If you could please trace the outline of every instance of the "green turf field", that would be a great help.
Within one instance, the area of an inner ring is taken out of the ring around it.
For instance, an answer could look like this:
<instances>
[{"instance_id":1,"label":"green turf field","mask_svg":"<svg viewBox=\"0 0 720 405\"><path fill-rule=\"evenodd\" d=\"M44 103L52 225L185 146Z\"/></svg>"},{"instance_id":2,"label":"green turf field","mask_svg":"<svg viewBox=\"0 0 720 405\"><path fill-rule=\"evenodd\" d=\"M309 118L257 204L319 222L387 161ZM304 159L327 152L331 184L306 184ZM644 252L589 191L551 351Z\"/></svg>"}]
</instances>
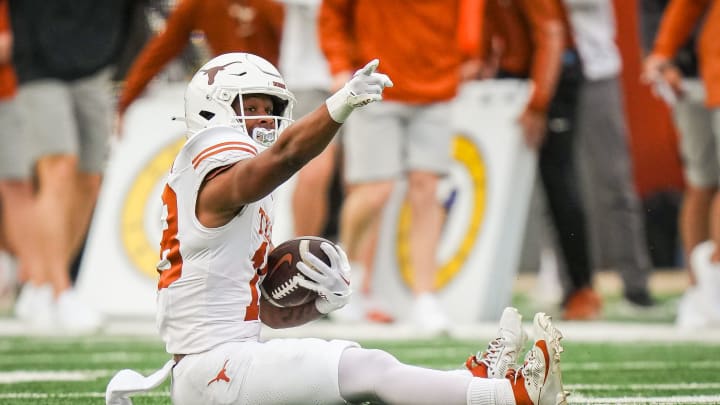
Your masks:
<instances>
[{"instance_id":1,"label":"green turf field","mask_svg":"<svg viewBox=\"0 0 720 405\"><path fill-rule=\"evenodd\" d=\"M566 334L562 364L565 386L572 394L568 399L570 404L720 404L720 335L717 330L679 333L672 328L679 292L672 290L654 294L659 303L653 310L638 312L624 305L618 294L614 292L605 295L603 322L568 323L558 326ZM155 334L154 321L145 322L141 331L130 328L130 337L116 331L99 336L79 338L61 337L27 337L17 325L0 314L0 404L103 404L105 386L113 374L122 368L131 368L147 375L162 366L169 359L162 344ZM373 329L360 333L363 328L349 328L331 332L331 337L342 337L360 341L365 347L382 348L394 354L401 360L409 363L442 369L458 368L469 355L487 343L487 337L474 339L478 330L485 335L494 333L497 324L491 322L487 327L460 334L454 339L420 339L402 329ZM535 311L547 311L559 319L558 310L540 306L526 292L513 296L513 303L525 317L527 329ZM148 394L133 397L135 404L169 404L168 388L166 384ZM317 330L300 331L300 336L325 336ZM273 335L298 337L291 329ZM637 339L652 343L626 343ZM618 337L632 329L632 334Z\"/></svg>"},{"instance_id":2,"label":"green turf field","mask_svg":"<svg viewBox=\"0 0 720 405\"><path fill-rule=\"evenodd\" d=\"M648 403L657 404L720 403L720 343L643 343L591 343L565 342L562 364L566 389L572 392L569 403ZM131 368L147 374L162 366L168 358L159 340L148 337L99 336L78 339L60 338L0 337L0 404L103 404L105 385L114 372L123 368ZM444 369L456 368L471 353L478 349L478 342L449 339L398 341L363 341L363 346L386 349L403 361L420 365ZM134 404L169 404L168 387L166 383L149 394L134 397Z\"/></svg>"}]
</instances>

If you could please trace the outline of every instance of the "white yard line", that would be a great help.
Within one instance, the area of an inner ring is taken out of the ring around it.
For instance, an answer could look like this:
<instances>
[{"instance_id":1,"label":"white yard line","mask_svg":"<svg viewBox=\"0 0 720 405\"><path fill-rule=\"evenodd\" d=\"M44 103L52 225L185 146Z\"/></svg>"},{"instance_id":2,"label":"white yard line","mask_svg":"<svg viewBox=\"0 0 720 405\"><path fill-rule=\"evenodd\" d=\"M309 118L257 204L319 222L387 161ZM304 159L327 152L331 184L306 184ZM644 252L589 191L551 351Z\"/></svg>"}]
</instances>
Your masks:
<instances>
[{"instance_id":1,"label":"white yard line","mask_svg":"<svg viewBox=\"0 0 720 405\"><path fill-rule=\"evenodd\" d=\"M27 364L45 364L53 362L79 362L93 364L103 364L109 362L116 362L125 363L138 362L158 357L158 364L162 365L169 355L165 355L161 352L156 354L148 353L136 353L121 351L123 352L103 352L89 353L85 352L77 353L3 353L0 357L0 365L14 364L18 363Z\"/></svg>"},{"instance_id":2,"label":"white yard line","mask_svg":"<svg viewBox=\"0 0 720 405\"><path fill-rule=\"evenodd\" d=\"M663 404L716 404L720 403L720 395L679 396L651 397L645 397L641 396L635 397L605 397L601 398L593 397L587 397L580 395L571 395L567 398L568 403L589 404L631 404L635 405L654 404L652 405Z\"/></svg>"},{"instance_id":3,"label":"white yard line","mask_svg":"<svg viewBox=\"0 0 720 405\"><path fill-rule=\"evenodd\" d=\"M20 371L0 372L0 384L10 384L27 382L54 381L89 381L112 374L105 370L91 370L45 371L28 371L22 370Z\"/></svg>"},{"instance_id":4,"label":"white yard line","mask_svg":"<svg viewBox=\"0 0 720 405\"><path fill-rule=\"evenodd\" d=\"M556 321L557 325L565 337L565 341L580 342L704 342L715 343L720 342L720 327L688 330L678 328L671 324L661 323L597 322L570 322ZM408 324L397 323L388 325L378 324L341 324L324 321L318 321L300 327L280 330L264 328L262 334L264 339L283 337L313 337L333 339L338 338L357 340L398 340L409 341L428 338ZM150 319L131 320L127 319L115 319L109 323L98 337L102 339L109 336L140 337L159 340L154 320ZM492 338L497 330L497 322L478 322L469 324L458 324L451 328L451 336L458 339L485 340ZM0 336L48 336L35 334L18 321L8 318L0 318ZM532 326L526 322L525 327L529 332ZM55 334L54 338L62 338L67 335Z\"/></svg>"},{"instance_id":5,"label":"white yard line","mask_svg":"<svg viewBox=\"0 0 720 405\"><path fill-rule=\"evenodd\" d=\"M0 393L0 399L33 399L66 398L105 398L105 392L77 392L55 393L50 394L46 393L20 392L9 392L7 393ZM169 391L160 391L156 392L152 391L150 392L134 395L132 397L169 397Z\"/></svg>"},{"instance_id":6,"label":"white yard line","mask_svg":"<svg viewBox=\"0 0 720 405\"><path fill-rule=\"evenodd\" d=\"M720 389L720 383L681 383L673 384L660 383L656 384L564 384L565 389L570 391L577 390L609 391L625 389L640 390L688 390L711 389Z\"/></svg>"}]
</instances>

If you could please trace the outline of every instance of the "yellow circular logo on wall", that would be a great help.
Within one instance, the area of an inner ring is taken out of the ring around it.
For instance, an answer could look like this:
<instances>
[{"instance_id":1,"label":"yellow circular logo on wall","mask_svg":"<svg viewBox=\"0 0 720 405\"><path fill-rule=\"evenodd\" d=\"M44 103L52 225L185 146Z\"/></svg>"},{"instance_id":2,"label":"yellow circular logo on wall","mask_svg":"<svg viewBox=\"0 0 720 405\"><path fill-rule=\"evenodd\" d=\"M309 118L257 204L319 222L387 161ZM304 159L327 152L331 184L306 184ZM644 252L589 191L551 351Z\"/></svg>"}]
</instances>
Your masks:
<instances>
[{"instance_id":1,"label":"yellow circular logo on wall","mask_svg":"<svg viewBox=\"0 0 720 405\"><path fill-rule=\"evenodd\" d=\"M486 208L486 167L480 151L475 143L465 136L458 135L453 139L452 152L453 158L458 162L469 176L471 184L471 190L462 190L470 193L471 207L469 220L464 230L463 236L448 260L441 264L434 281L434 286L439 289L445 286L459 273L476 243L484 219ZM398 259L401 276L406 285L412 286L414 282L409 237L412 218L409 204L405 202L401 208L398 217L396 240L396 254Z\"/></svg>"},{"instance_id":2,"label":"yellow circular logo on wall","mask_svg":"<svg viewBox=\"0 0 720 405\"><path fill-rule=\"evenodd\" d=\"M121 237L123 246L132 264L144 274L152 278L157 278L155 266L159 259L159 244L150 242L144 225L149 199L154 195L152 191L160 182L164 180L173 161L185 143L185 137L163 148L138 174L125 198L121 215Z\"/></svg>"}]
</instances>

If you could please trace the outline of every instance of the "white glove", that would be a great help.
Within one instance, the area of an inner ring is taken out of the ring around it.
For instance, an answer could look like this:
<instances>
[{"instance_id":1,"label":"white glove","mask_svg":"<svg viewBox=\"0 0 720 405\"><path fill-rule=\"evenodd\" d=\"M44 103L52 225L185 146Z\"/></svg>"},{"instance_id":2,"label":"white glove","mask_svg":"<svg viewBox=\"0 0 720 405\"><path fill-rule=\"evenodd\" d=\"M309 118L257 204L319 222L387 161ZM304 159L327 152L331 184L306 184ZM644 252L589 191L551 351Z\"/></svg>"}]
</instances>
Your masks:
<instances>
[{"instance_id":1,"label":"white glove","mask_svg":"<svg viewBox=\"0 0 720 405\"><path fill-rule=\"evenodd\" d=\"M319 296L314 303L320 313L325 314L341 308L348 303L352 292L350 288L350 266L345 252L338 246L323 242L320 247L326 254L330 260L330 266L308 251L302 253L302 261L297 263L297 269L307 278L299 280L299 284L303 287L317 292Z\"/></svg>"},{"instance_id":2,"label":"white glove","mask_svg":"<svg viewBox=\"0 0 720 405\"><path fill-rule=\"evenodd\" d=\"M330 115L333 120L339 123L343 123L355 108L363 106L376 101L382 100L382 93L385 87L392 87L393 83L387 75L375 72L379 64L379 59L373 59L361 69L357 71L349 81L338 91L326 100L326 105Z\"/></svg>"}]
</instances>

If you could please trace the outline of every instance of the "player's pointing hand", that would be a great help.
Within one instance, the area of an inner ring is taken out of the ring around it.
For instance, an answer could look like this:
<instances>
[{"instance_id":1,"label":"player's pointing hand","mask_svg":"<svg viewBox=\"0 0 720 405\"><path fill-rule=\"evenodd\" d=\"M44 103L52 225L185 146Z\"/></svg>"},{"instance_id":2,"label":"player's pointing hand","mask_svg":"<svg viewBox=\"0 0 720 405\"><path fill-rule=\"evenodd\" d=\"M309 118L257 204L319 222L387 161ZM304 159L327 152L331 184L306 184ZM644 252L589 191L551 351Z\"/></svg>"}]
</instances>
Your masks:
<instances>
[{"instance_id":1,"label":"player's pointing hand","mask_svg":"<svg viewBox=\"0 0 720 405\"><path fill-rule=\"evenodd\" d=\"M361 69L355 72L352 78L337 92L326 101L327 108L331 116L336 122L340 123L344 122L353 110L373 102L382 100L382 93L386 87L392 87L393 83L387 75L376 72L379 62L377 58L369 62Z\"/></svg>"}]
</instances>

